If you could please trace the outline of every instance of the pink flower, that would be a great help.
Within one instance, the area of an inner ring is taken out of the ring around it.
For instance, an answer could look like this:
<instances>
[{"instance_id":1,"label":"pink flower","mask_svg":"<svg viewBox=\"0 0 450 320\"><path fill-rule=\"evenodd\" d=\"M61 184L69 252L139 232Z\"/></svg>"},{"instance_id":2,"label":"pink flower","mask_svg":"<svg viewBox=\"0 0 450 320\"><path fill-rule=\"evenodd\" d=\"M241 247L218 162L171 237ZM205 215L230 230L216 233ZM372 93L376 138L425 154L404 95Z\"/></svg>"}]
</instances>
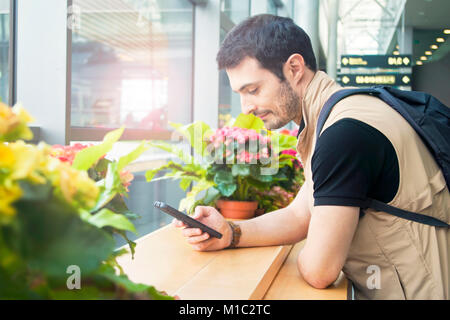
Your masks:
<instances>
[{"instance_id":1,"label":"pink flower","mask_svg":"<svg viewBox=\"0 0 450 320\"><path fill-rule=\"evenodd\" d=\"M281 154L285 154L292 155L292 156L297 157L297 151L293 149L282 150ZM293 164L295 169L303 168L304 167L302 165L298 159L293 159L291 160Z\"/></svg>"},{"instance_id":2,"label":"pink flower","mask_svg":"<svg viewBox=\"0 0 450 320\"><path fill-rule=\"evenodd\" d=\"M122 184L125 188L128 193L129 191L128 187L131 185L131 181L134 179L134 175L129 171L128 170L124 170L120 172L120 179Z\"/></svg>"},{"instance_id":3,"label":"pink flower","mask_svg":"<svg viewBox=\"0 0 450 320\"><path fill-rule=\"evenodd\" d=\"M77 153L83 149L84 149L92 145L93 144L85 144L77 143L71 146L53 145L49 154L53 157L58 159L63 162L67 162L71 165L72 164Z\"/></svg>"},{"instance_id":4,"label":"pink flower","mask_svg":"<svg viewBox=\"0 0 450 320\"><path fill-rule=\"evenodd\" d=\"M295 136L296 138L298 131L298 127L296 130L295 128L291 130L285 129L281 130L280 133L286 135Z\"/></svg>"},{"instance_id":5,"label":"pink flower","mask_svg":"<svg viewBox=\"0 0 450 320\"><path fill-rule=\"evenodd\" d=\"M288 149L284 150L280 153L285 154L295 156L297 155L297 151L293 149Z\"/></svg>"}]
</instances>

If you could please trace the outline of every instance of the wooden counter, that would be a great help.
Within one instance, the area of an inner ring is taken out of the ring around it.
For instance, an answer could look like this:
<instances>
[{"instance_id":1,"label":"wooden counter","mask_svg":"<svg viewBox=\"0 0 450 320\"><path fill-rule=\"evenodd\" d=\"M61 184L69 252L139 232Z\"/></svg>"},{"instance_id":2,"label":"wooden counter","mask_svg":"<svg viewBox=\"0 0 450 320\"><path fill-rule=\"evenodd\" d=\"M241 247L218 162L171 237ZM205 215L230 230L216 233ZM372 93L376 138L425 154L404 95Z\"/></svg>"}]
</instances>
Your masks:
<instances>
[{"instance_id":1,"label":"wooden counter","mask_svg":"<svg viewBox=\"0 0 450 320\"><path fill-rule=\"evenodd\" d=\"M159 290L163 290L172 295L178 295L181 299L222 300L234 299L238 300L257 299L347 299L347 280L341 276L336 283L326 289L321 290L312 288L301 277L296 268L296 258L303 242L294 245L231 249L209 252L202 252L194 251L190 245L186 242L180 231L170 224L137 240L136 250L134 260L131 259L131 254L121 256L117 260L132 281L155 286Z\"/></svg>"}]
</instances>

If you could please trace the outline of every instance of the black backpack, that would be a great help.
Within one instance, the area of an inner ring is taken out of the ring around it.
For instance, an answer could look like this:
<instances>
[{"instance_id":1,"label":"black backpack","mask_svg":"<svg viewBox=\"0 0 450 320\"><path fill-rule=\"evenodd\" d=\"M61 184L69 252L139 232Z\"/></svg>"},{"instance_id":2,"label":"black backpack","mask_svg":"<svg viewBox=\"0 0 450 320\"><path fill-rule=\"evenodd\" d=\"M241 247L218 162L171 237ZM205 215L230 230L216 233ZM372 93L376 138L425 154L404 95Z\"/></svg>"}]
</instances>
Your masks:
<instances>
[{"instance_id":1,"label":"black backpack","mask_svg":"<svg viewBox=\"0 0 450 320\"><path fill-rule=\"evenodd\" d=\"M317 139L334 105L342 99L351 95L360 94L366 94L378 97L402 115L415 130L431 153L439 166L442 170L446 183L449 188L450 184L450 108L446 106L434 97L426 93L414 91L405 91L383 86L373 86L375 87L356 89L343 89L333 94L324 105L320 113L317 124ZM370 208L379 211L383 211L402 218L438 227L450 227L447 223L432 217L400 209L377 200L368 198L363 209Z\"/></svg>"}]
</instances>

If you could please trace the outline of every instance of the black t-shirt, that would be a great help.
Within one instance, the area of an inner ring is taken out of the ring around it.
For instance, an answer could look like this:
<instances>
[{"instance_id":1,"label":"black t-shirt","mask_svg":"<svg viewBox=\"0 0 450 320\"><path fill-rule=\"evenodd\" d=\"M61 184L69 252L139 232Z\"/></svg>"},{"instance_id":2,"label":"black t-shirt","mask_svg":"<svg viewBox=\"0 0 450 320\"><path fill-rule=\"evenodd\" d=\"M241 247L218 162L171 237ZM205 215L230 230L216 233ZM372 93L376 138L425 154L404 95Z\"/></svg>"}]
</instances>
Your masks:
<instances>
[{"instance_id":1,"label":"black t-shirt","mask_svg":"<svg viewBox=\"0 0 450 320\"><path fill-rule=\"evenodd\" d=\"M312 170L312 177L314 184L314 206L329 205L349 206L362 207L364 201L367 197L388 203L395 197L399 184L399 167L396 153L390 141L378 130L363 122L353 119L347 118L338 121L323 131L317 142L311 162Z\"/></svg>"}]
</instances>

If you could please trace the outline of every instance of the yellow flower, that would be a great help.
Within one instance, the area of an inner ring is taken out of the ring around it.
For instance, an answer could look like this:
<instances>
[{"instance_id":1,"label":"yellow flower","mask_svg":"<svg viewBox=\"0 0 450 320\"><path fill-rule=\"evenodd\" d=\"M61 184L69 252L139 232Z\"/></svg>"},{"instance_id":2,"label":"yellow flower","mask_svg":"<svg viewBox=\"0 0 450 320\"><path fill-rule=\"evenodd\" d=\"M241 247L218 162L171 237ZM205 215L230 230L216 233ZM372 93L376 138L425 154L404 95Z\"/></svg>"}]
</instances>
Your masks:
<instances>
[{"instance_id":1,"label":"yellow flower","mask_svg":"<svg viewBox=\"0 0 450 320\"><path fill-rule=\"evenodd\" d=\"M12 109L3 103L0 102L0 135L4 134L8 131L14 117L14 112L13 114Z\"/></svg>"},{"instance_id":2,"label":"yellow flower","mask_svg":"<svg viewBox=\"0 0 450 320\"><path fill-rule=\"evenodd\" d=\"M13 185L10 187L0 185L0 224L8 222L15 215L16 211L12 204L14 202L19 199L22 194L22 192L18 185Z\"/></svg>"},{"instance_id":3,"label":"yellow flower","mask_svg":"<svg viewBox=\"0 0 450 320\"><path fill-rule=\"evenodd\" d=\"M56 159L52 159L51 163L54 170L52 178L53 185L58 188L63 197L67 202L76 207L80 207L84 209L91 209L96 203L97 198L99 194L99 189L94 180L90 179L87 172L74 169L67 163L63 163Z\"/></svg>"},{"instance_id":4,"label":"yellow flower","mask_svg":"<svg viewBox=\"0 0 450 320\"><path fill-rule=\"evenodd\" d=\"M43 152L34 146L29 144L27 144L22 141L19 141L14 143L10 143L9 145L14 154L15 160L12 172L10 178L14 180L27 179L34 183L45 183L45 179L39 172L39 167L43 160Z\"/></svg>"},{"instance_id":5,"label":"yellow flower","mask_svg":"<svg viewBox=\"0 0 450 320\"><path fill-rule=\"evenodd\" d=\"M16 104L13 108L11 108L4 104L0 102L0 141L14 141L20 139L27 140L31 140L33 137L32 131L28 128L27 124L30 122L35 121L24 108L20 104Z\"/></svg>"},{"instance_id":6,"label":"yellow flower","mask_svg":"<svg viewBox=\"0 0 450 320\"><path fill-rule=\"evenodd\" d=\"M11 168L14 163L15 159L14 154L10 148L7 145L0 143L0 168L2 167L7 168Z\"/></svg>"}]
</instances>

